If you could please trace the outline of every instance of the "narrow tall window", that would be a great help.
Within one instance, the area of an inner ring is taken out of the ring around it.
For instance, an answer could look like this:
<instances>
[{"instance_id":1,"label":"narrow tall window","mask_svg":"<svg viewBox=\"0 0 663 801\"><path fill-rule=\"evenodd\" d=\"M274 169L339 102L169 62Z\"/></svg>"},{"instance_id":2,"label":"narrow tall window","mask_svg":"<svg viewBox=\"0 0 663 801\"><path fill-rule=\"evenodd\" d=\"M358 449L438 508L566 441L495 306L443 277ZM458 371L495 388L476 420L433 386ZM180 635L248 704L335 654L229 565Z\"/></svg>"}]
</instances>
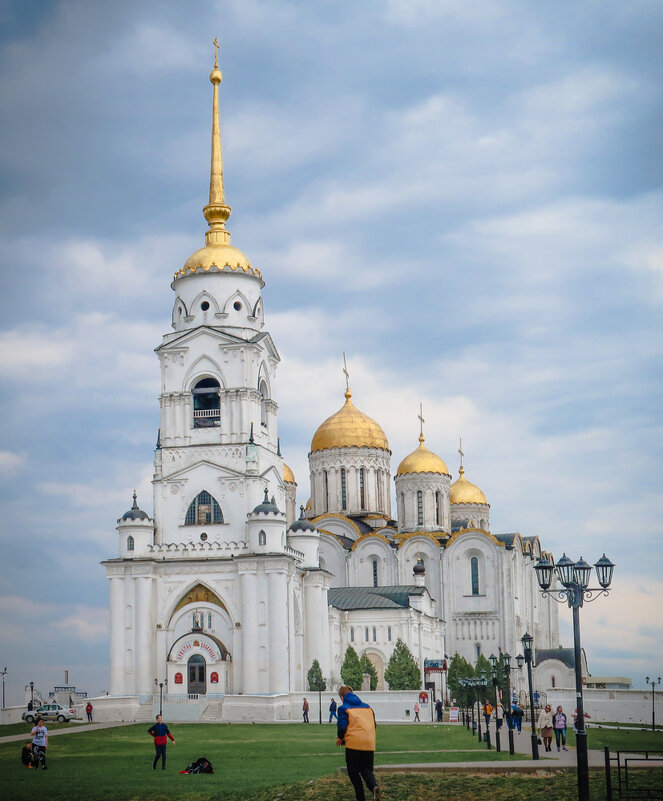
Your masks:
<instances>
[{"instance_id":1,"label":"narrow tall window","mask_svg":"<svg viewBox=\"0 0 663 801\"><path fill-rule=\"evenodd\" d=\"M373 560L372 564L373 578L373 586L376 587L378 586L378 562L377 560Z\"/></svg>"},{"instance_id":2,"label":"narrow tall window","mask_svg":"<svg viewBox=\"0 0 663 801\"><path fill-rule=\"evenodd\" d=\"M350 641L353 642L355 641L354 633L354 629L352 626L350 629Z\"/></svg>"},{"instance_id":3,"label":"narrow tall window","mask_svg":"<svg viewBox=\"0 0 663 801\"><path fill-rule=\"evenodd\" d=\"M441 525L441 495L440 491L435 492L436 514L436 525Z\"/></svg>"},{"instance_id":4,"label":"narrow tall window","mask_svg":"<svg viewBox=\"0 0 663 801\"><path fill-rule=\"evenodd\" d=\"M341 468L340 472L341 478L341 506L342 510L347 510L347 487L346 472L345 468Z\"/></svg>"},{"instance_id":5,"label":"narrow tall window","mask_svg":"<svg viewBox=\"0 0 663 801\"><path fill-rule=\"evenodd\" d=\"M133 536L129 535L127 539L127 550L129 551L133 551L135 546L135 544Z\"/></svg>"},{"instance_id":6,"label":"narrow tall window","mask_svg":"<svg viewBox=\"0 0 663 801\"><path fill-rule=\"evenodd\" d=\"M422 491L417 491L417 525L423 525L424 520L423 507L423 495Z\"/></svg>"},{"instance_id":7,"label":"narrow tall window","mask_svg":"<svg viewBox=\"0 0 663 801\"><path fill-rule=\"evenodd\" d=\"M360 507L362 510L366 508L365 497L365 469L361 467L360 472Z\"/></svg>"},{"instance_id":8,"label":"narrow tall window","mask_svg":"<svg viewBox=\"0 0 663 801\"><path fill-rule=\"evenodd\" d=\"M261 426L267 427L267 411L268 389L266 382L264 380L259 383L259 389L261 405Z\"/></svg>"},{"instance_id":9,"label":"narrow tall window","mask_svg":"<svg viewBox=\"0 0 663 801\"><path fill-rule=\"evenodd\" d=\"M365 627L365 631L364 633L365 637L365 641L369 642L369 628L367 627Z\"/></svg>"},{"instance_id":10,"label":"narrow tall window","mask_svg":"<svg viewBox=\"0 0 663 801\"><path fill-rule=\"evenodd\" d=\"M327 511L329 510L329 502L328 479L328 474L326 470L323 470L323 482L324 504L324 510Z\"/></svg>"},{"instance_id":11,"label":"narrow tall window","mask_svg":"<svg viewBox=\"0 0 663 801\"><path fill-rule=\"evenodd\" d=\"M219 524L224 522L222 511L216 500L206 491L202 491L192 502L189 507L185 519L185 525L196 525Z\"/></svg>"},{"instance_id":12,"label":"narrow tall window","mask_svg":"<svg viewBox=\"0 0 663 801\"><path fill-rule=\"evenodd\" d=\"M392 631L391 626L388 626L387 629L387 639L390 643L392 639Z\"/></svg>"},{"instance_id":13,"label":"narrow tall window","mask_svg":"<svg viewBox=\"0 0 663 801\"><path fill-rule=\"evenodd\" d=\"M258 538L258 544L262 546L266 545L266 535L265 533L262 529L259 533Z\"/></svg>"},{"instance_id":14,"label":"narrow tall window","mask_svg":"<svg viewBox=\"0 0 663 801\"><path fill-rule=\"evenodd\" d=\"M211 629L212 627L212 617L211 613L208 613L207 617L208 629Z\"/></svg>"},{"instance_id":15,"label":"narrow tall window","mask_svg":"<svg viewBox=\"0 0 663 801\"><path fill-rule=\"evenodd\" d=\"M376 494L378 507L378 511L382 511L383 507L383 502L382 479L382 471L377 471L376 476Z\"/></svg>"},{"instance_id":16,"label":"narrow tall window","mask_svg":"<svg viewBox=\"0 0 663 801\"><path fill-rule=\"evenodd\" d=\"M375 642L377 638L377 635L376 628L374 625L372 628L372 638L373 642Z\"/></svg>"},{"instance_id":17,"label":"narrow tall window","mask_svg":"<svg viewBox=\"0 0 663 801\"><path fill-rule=\"evenodd\" d=\"M401 520L405 520L405 496L403 492L402 492L400 497L401 499Z\"/></svg>"},{"instance_id":18,"label":"narrow tall window","mask_svg":"<svg viewBox=\"0 0 663 801\"><path fill-rule=\"evenodd\" d=\"M215 378L204 378L197 382L192 390L193 398L193 424L194 428L212 427L220 426L220 384Z\"/></svg>"},{"instance_id":19,"label":"narrow tall window","mask_svg":"<svg viewBox=\"0 0 663 801\"><path fill-rule=\"evenodd\" d=\"M470 559L471 579L471 595L479 595L479 562L478 557L475 556Z\"/></svg>"},{"instance_id":20,"label":"narrow tall window","mask_svg":"<svg viewBox=\"0 0 663 801\"><path fill-rule=\"evenodd\" d=\"M478 642L475 646L476 652L476 659L478 660L481 655L481 646Z\"/></svg>"}]
</instances>

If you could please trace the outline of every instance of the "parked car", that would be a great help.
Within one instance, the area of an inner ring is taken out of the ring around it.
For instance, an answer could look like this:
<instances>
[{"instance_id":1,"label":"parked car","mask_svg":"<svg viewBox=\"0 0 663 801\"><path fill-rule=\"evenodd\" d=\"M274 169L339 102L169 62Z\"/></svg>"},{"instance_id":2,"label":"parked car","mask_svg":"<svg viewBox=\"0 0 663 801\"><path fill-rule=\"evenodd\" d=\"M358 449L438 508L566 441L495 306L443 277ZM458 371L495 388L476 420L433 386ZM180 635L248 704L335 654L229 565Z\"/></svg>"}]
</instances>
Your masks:
<instances>
[{"instance_id":1,"label":"parked car","mask_svg":"<svg viewBox=\"0 0 663 801\"><path fill-rule=\"evenodd\" d=\"M27 711L22 714L22 719L28 723L34 723L40 717L47 721L56 721L60 723L68 722L76 716L74 709L65 707L60 704L54 703L43 705L35 710Z\"/></svg>"}]
</instances>

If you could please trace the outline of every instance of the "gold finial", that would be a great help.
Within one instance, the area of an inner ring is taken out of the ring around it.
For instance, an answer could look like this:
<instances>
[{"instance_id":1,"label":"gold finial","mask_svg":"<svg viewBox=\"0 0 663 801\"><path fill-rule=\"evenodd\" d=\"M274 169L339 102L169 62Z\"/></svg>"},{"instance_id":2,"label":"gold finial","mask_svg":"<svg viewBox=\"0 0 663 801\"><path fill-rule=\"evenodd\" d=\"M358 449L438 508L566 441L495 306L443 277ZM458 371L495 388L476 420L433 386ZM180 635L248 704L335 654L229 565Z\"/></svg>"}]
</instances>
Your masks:
<instances>
[{"instance_id":1,"label":"gold finial","mask_svg":"<svg viewBox=\"0 0 663 801\"><path fill-rule=\"evenodd\" d=\"M459 438L459 447L458 452L460 455L460 469L461 475L464 471L463 466L463 461L464 453L462 449L462 438L463 437Z\"/></svg>"},{"instance_id":2,"label":"gold finial","mask_svg":"<svg viewBox=\"0 0 663 801\"><path fill-rule=\"evenodd\" d=\"M351 398L351 393L349 389L349 372L347 368L346 354L343 351L343 358L344 364L343 373L345 374L346 386L345 398L347 399Z\"/></svg>"},{"instance_id":3,"label":"gold finial","mask_svg":"<svg viewBox=\"0 0 663 801\"><path fill-rule=\"evenodd\" d=\"M423 433L423 425L425 421L423 417L423 409L421 401L420 406L418 418L420 422L420 431L419 442L423 444L424 440L425 441Z\"/></svg>"},{"instance_id":4,"label":"gold finial","mask_svg":"<svg viewBox=\"0 0 663 801\"><path fill-rule=\"evenodd\" d=\"M202 210L210 228L206 233L206 245L230 244L230 234L225 225L230 215L231 209L225 202L221 140L219 116L218 87L222 80L222 74L218 67L218 50L219 46L218 37L214 38L213 44L215 49L215 56L214 67L210 74L210 80L213 85L213 108L209 202Z\"/></svg>"}]
</instances>

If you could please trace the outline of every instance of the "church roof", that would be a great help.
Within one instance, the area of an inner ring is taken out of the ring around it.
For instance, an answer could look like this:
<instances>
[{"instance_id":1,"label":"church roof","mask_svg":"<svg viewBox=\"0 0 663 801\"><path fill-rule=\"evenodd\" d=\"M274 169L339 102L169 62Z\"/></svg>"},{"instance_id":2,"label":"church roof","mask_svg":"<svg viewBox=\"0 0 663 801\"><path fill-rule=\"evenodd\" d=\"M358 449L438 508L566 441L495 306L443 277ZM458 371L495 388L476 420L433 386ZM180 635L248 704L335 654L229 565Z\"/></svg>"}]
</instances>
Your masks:
<instances>
[{"instance_id":1,"label":"church roof","mask_svg":"<svg viewBox=\"0 0 663 801\"><path fill-rule=\"evenodd\" d=\"M428 473L449 475L449 470L445 462L438 456L427 448L424 444L424 438L422 433L419 439L420 444L417 449L403 459L400 464L397 470L397 475L402 475L416 473Z\"/></svg>"},{"instance_id":2,"label":"church roof","mask_svg":"<svg viewBox=\"0 0 663 801\"><path fill-rule=\"evenodd\" d=\"M468 481L464 475L464 469L461 465L459 472L459 478L450 486L450 504L460 504L467 503L488 505L486 497L479 487Z\"/></svg>"},{"instance_id":3,"label":"church roof","mask_svg":"<svg viewBox=\"0 0 663 801\"><path fill-rule=\"evenodd\" d=\"M149 519L149 515L138 507L137 502L137 495L134 489L132 508L125 512L119 522L130 520L145 520Z\"/></svg>"},{"instance_id":4,"label":"church roof","mask_svg":"<svg viewBox=\"0 0 663 801\"><path fill-rule=\"evenodd\" d=\"M410 606L409 597L413 595L423 595L427 588L414 585L396 585L394 586L364 587L349 587L331 588L328 592L329 604L341 610L346 611L365 609L385 609L406 608Z\"/></svg>"},{"instance_id":5,"label":"church roof","mask_svg":"<svg viewBox=\"0 0 663 801\"><path fill-rule=\"evenodd\" d=\"M575 656L573 648L558 648L554 649L536 649L535 656L536 665L538 665L545 660L554 659L562 662L570 668L575 668Z\"/></svg>"},{"instance_id":6,"label":"church roof","mask_svg":"<svg viewBox=\"0 0 663 801\"><path fill-rule=\"evenodd\" d=\"M352 404L350 389L345 392L346 401L342 408L323 422L314 434L311 445L311 452L320 451L333 448L354 447L365 447L389 450L388 440L382 428L372 419L360 411Z\"/></svg>"},{"instance_id":7,"label":"church roof","mask_svg":"<svg viewBox=\"0 0 663 801\"><path fill-rule=\"evenodd\" d=\"M294 474L291 468L284 462L283 465L283 478L285 483L289 483L296 484Z\"/></svg>"}]
</instances>

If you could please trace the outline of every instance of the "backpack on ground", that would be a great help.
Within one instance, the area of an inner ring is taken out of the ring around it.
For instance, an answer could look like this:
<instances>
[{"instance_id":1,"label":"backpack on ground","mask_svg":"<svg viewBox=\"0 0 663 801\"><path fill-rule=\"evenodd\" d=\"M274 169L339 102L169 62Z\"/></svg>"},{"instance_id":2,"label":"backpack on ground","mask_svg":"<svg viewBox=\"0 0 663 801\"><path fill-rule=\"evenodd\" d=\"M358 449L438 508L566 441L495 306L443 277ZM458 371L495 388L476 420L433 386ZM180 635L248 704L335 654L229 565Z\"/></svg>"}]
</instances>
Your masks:
<instances>
[{"instance_id":1,"label":"backpack on ground","mask_svg":"<svg viewBox=\"0 0 663 801\"><path fill-rule=\"evenodd\" d=\"M188 767L179 773L185 774L197 774L202 773L213 774L214 772L212 765L206 758L202 757L186 766Z\"/></svg>"}]
</instances>

